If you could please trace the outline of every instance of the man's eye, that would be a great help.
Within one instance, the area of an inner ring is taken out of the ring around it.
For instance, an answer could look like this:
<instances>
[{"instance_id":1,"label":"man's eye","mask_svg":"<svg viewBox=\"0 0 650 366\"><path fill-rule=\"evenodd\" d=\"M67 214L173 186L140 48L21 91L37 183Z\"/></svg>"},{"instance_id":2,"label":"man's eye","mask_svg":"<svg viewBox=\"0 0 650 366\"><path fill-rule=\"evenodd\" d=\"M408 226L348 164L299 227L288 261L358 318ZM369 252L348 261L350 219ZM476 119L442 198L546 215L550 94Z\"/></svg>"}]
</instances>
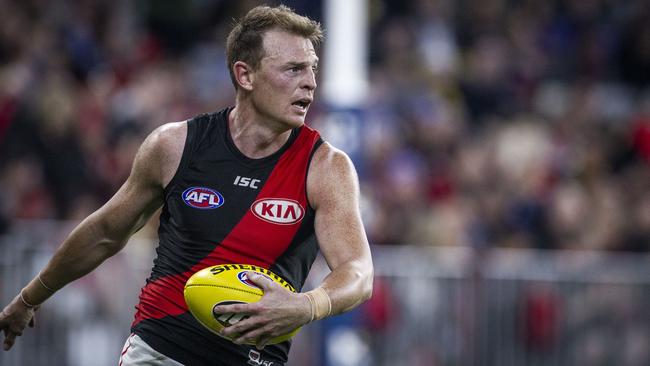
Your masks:
<instances>
[{"instance_id":1,"label":"man's eye","mask_svg":"<svg viewBox=\"0 0 650 366\"><path fill-rule=\"evenodd\" d=\"M289 70L294 73L301 71L301 68L299 67L291 67Z\"/></svg>"}]
</instances>

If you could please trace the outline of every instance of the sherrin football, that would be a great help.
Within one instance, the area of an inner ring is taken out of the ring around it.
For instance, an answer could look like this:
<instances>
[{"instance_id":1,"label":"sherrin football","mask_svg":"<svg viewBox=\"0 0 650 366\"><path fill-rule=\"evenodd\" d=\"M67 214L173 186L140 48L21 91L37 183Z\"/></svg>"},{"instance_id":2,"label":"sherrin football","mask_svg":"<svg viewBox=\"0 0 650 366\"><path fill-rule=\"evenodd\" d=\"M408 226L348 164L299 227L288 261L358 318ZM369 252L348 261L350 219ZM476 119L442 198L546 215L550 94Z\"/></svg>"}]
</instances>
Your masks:
<instances>
[{"instance_id":1,"label":"sherrin football","mask_svg":"<svg viewBox=\"0 0 650 366\"><path fill-rule=\"evenodd\" d=\"M218 305L226 305L238 303L250 303L259 301L263 295L263 291L248 278L246 272L253 271L259 273L291 291L296 292L290 284L279 276L267 269L255 265L237 264L223 264L205 268L192 275L185 284L184 291L184 298L192 315L205 327L219 336L226 338L218 332L224 328L246 318L247 315L232 313L214 315L213 308ZM289 333L274 338L267 344L275 344L283 342L293 337L300 329L300 327Z\"/></svg>"}]
</instances>

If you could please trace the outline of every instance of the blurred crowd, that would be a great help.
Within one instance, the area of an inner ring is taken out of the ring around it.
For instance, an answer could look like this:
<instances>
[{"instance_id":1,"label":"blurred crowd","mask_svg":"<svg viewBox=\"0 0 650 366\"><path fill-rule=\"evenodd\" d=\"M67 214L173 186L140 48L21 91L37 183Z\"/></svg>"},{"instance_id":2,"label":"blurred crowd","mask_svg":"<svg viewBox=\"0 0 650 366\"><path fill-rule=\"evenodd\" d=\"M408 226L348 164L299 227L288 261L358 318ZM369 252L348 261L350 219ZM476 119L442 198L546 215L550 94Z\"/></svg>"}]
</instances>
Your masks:
<instances>
[{"instance_id":1,"label":"blurred crowd","mask_svg":"<svg viewBox=\"0 0 650 366\"><path fill-rule=\"evenodd\" d=\"M364 218L371 243L486 247L510 247L646 251L650 249L650 109L650 3L643 0L542 0L369 0L370 94L361 108L364 121L358 137L363 149L355 160L360 172ZM128 176L133 156L144 137L160 124L223 108L233 103L233 88L225 65L224 42L232 20L260 2L256 1L0 0L0 233L11 231L16 221L28 219L80 220L108 199ZM299 12L323 21L321 1L284 1ZM321 99L307 116L317 128L327 122L327 102Z\"/></svg>"},{"instance_id":2,"label":"blurred crowd","mask_svg":"<svg viewBox=\"0 0 650 366\"><path fill-rule=\"evenodd\" d=\"M367 174L363 183L372 206L369 227L373 242L484 247L521 247L582 249L648 250L650 241L650 169L650 3L643 1L570 0L566 1L421 1L384 3L384 14L373 24L372 85L368 124Z\"/></svg>"}]
</instances>

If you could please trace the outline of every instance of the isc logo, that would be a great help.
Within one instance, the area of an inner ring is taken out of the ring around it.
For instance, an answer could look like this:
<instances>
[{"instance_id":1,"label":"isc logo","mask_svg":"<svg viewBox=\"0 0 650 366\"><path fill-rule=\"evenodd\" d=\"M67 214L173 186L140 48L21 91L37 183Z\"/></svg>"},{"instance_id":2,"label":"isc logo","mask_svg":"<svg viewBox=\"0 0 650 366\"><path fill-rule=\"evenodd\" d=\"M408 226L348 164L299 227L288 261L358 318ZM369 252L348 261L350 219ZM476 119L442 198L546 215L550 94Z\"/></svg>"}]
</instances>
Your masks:
<instances>
[{"instance_id":1,"label":"isc logo","mask_svg":"<svg viewBox=\"0 0 650 366\"><path fill-rule=\"evenodd\" d=\"M282 225L290 225L301 221L304 215L304 210L300 204L296 201L292 200L276 198L269 198L255 201L251 207L251 211L259 218L265 221Z\"/></svg>"},{"instance_id":2,"label":"isc logo","mask_svg":"<svg viewBox=\"0 0 650 366\"><path fill-rule=\"evenodd\" d=\"M257 189L258 185L257 184L261 182L261 180L252 178L246 177L237 176L234 181L233 184L239 186L245 187L249 187L253 189Z\"/></svg>"},{"instance_id":3,"label":"isc logo","mask_svg":"<svg viewBox=\"0 0 650 366\"><path fill-rule=\"evenodd\" d=\"M188 205L194 208L203 209L214 209L219 207L224 204L224 199L222 195L218 192L212 189L203 187L192 187L187 189L183 192L182 197L183 201Z\"/></svg>"}]
</instances>

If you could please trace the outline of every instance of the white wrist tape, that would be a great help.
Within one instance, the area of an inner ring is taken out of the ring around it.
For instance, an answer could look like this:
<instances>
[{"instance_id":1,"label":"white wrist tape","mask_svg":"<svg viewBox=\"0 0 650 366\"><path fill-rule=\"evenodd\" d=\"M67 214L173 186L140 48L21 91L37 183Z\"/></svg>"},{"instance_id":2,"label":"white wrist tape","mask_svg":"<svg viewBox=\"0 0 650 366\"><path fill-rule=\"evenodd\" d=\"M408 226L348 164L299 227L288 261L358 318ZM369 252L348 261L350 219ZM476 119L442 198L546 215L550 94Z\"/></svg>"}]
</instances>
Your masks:
<instances>
[{"instance_id":1,"label":"white wrist tape","mask_svg":"<svg viewBox=\"0 0 650 366\"><path fill-rule=\"evenodd\" d=\"M25 306L29 309L32 309L37 305L33 304L32 304L25 300L24 296L23 294L24 290L25 289L21 290L19 295L20 299Z\"/></svg>"},{"instance_id":2,"label":"white wrist tape","mask_svg":"<svg viewBox=\"0 0 650 366\"><path fill-rule=\"evenodd\" d=\"M309 291L305 293L310 301L311 309L311 321L318 320L326 317L330 315L332 310L331 300L328 294L324 289L320 287L313 290Z\"/></svg>"},{"instance_id":3,"label":"white wrist tape","mask_svg":"<svg viewBox=\"0 0 650 366\"><path fill-rule=\"evenodd\" d=\"M56 291L56 290L45 284L45 283L41 277L41 273L39 273L37 277L39 282L40 282L41 286L47 290L52 293L55 293Z\"/></svg>"}]
</instances>

